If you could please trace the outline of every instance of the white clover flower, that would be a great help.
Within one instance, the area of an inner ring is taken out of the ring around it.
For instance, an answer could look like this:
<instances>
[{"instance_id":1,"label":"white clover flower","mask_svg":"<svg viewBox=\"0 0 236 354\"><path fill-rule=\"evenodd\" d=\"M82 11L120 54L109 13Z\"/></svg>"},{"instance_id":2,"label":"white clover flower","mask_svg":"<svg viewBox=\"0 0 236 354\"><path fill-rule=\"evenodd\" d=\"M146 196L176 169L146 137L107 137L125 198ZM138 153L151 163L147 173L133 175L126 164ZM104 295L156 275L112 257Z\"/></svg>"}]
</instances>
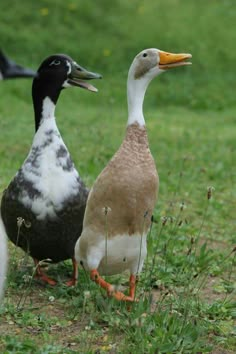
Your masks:
<instances>
[{"instance_id":1,"label":"white clover flower","mask_svg":"<svg viewBox=\"0 0 236 354\"><path fill-rule=\"evenodd\" d=\"M55 297L53 296L49 296L48 300L51 302L54 302L55 301Z\"/></svg>"}]
</instances>

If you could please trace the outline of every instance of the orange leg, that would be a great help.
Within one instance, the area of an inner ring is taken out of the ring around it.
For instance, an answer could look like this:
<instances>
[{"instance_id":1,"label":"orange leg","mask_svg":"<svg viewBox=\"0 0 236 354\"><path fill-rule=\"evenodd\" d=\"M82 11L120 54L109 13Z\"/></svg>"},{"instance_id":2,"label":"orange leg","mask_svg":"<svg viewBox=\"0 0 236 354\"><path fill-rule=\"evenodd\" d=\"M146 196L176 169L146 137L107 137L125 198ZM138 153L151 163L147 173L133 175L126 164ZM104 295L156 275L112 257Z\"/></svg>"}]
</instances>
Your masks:
<instances>
[{"instance_id":1,"label":"orange leg","mask_svg":"<svg viewBox=\"0 0 236 354\"><path fill-rule=\"evenodd\" d=\"M74 257L72 259L73 270L72 279L66 282L66 285L69 286L67 287L72 286L76 285L78 277L78 266L76 261Z\"/></svg>"},{"instance_id":2,"label":"orange leg","mask_svg":"<svg viewBox=\"0 0 236 354\"><path fill-rule=\"evenodd\" d=\"M136 276L132 274L130 276L129 284L130 282L129 296L134 299L135 298L136 282Z\"/></svg>"},{"instance_id":3,"label":"orange leg","mask_svg":"<svg viewBox=\"0 0 236 354\"><path fill-rule=\"evenodd\" d=\"M44 282L52 286L56 285L56 281L50 278L43 272L41 268L40 263L37 259L33 258L35 259L33 259L36 267L36 272L35 276L38 280L39 279Z\"/></svg>"},{"instance_id":4,"label":"orange leg","mask_svg":"<svg viewBox=\"0 0 236 354\"><path fill-rule=\"evenodd\" d=\"M134 302L135 301L135 276L133 275L130 276L130 289L129 296L127 296L121 292L119 291L114 290L114 288L111 284L107 282L101 277L96 269L92 270L91 269L90 275L91 279L96 282L96 283L107 291L108 296L112 296L116 299L120 301Z\"/></svg>"}]
</instances>

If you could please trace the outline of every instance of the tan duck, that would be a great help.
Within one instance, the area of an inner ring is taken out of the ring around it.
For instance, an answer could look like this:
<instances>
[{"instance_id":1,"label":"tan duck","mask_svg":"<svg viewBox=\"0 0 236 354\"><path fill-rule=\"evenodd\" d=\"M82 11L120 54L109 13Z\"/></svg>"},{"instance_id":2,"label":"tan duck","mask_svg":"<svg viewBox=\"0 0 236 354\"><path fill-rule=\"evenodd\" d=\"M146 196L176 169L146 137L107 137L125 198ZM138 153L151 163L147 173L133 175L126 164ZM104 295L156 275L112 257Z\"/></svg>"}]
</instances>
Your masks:
<instances>
[{"instance_id":1,"label":"tan duck","mask_svg":"<svg viewBox=\"0 0 236 354\"><path fill-rule=\"evenodd\" d=\"M191 54L174 54L151 48L144 50L135 57L129 71L127 85L128 107L128 123L125 138L119 149L105 168L98 177L89 195L86 207L82 233L75 247L75 258L85 269L90 271L91 279L107 291L108 295L112 295L118 300L135 301L135 290L136 276L141 272L147 251L146 244L147 233L150 227L152 214L157 200L159 180L154 160L150 152L143 111L143 103L145 92L151 80L161 73L171 68L192 64L184 60L191 58ZM129 296L115 290L113 286L104 280L100 275L111 275L120 273L126 270L130 270L130 281Z\"/></svg>"}]
</instances>

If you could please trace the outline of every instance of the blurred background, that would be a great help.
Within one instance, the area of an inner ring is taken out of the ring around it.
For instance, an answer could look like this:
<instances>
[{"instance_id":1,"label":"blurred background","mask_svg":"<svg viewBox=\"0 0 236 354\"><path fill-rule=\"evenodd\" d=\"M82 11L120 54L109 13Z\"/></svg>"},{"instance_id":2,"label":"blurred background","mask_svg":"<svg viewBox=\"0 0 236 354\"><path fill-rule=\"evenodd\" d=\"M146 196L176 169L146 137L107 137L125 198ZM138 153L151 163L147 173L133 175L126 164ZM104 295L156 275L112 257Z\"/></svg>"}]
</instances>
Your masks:
<instances>
[{"instance_id":1,"label":"blurred background","mask_svg":"<svg viewBox=\"0 0 236 354\"><path fill-rule=\"evenodd\" d=\"M66 52L82 64L100 72L105 76L102 85L102 91L115 96L117 90L124 86L128 69L133 58L138 52L147 47L156 47L164 50L176 52L190 52L193 56L193 67L189 70L175 70L169 75L162 76L168 95L163 89L159 90L157 84L158 105L169 104L184 104L194 108L209 108L221 109L226 106L233 105L235 101L233 92L236 76L234 68L236 60L236 52L235 48L236 38L235 24L236 20L236 5L234 0L144 0L112 0L87 1L79 0L40 0L36 1L28 0L12 0L9 6L8 0L1 0L0 9L0 29L1 41L0 45L4 51L19 62L37 68L42 60L47 56L56 52ZM152 99L155 105L156 99L153 95Z\"/></svg>"}]
</instances>

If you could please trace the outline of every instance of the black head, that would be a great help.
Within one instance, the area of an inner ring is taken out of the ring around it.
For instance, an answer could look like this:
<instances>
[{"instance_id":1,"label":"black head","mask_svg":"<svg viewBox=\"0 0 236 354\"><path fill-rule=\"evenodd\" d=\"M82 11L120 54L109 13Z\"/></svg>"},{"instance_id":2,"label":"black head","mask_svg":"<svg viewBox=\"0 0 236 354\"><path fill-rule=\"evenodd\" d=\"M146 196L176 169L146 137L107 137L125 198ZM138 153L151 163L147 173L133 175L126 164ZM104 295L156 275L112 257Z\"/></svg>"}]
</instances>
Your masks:
<instances>
[{"instance_id":1,"label":"black head","mask_svg":"<svg viewBox=\"0 0 236 354\"><path fill-rule=\"evenodd\" d=\"M36 72L30 69L22 67L11 60L0 50L0 75L2 79L22 78L31 78L36 76Z\"/></svg>"},{"instance_id":2,"label":"black head","mask_svg":"<svg viewBox=\"0 0 236 354\"><path fill-rule=\"evenodd\" d=\"M33 81L32 92L33 99L36 119L36 131L39 124L42 108L43 100L47 97L51 99L55 105L62 89L74 86L83 88L96 93L97 89L96 88L83 80L98 79L103 77L99 74L88 71L76 63L72 58L67 55L63 54L55 54L45 59L40 66L37 72L37 75Z\"/></svg>"},{"instance_id":3,"label":"black head","mask_svg":"<svg viewBox=\"0 0 236 354\"><path fill-rule=\"evenodd\" d=\"M97 89L95 87L82 80L96 79L101 78L101 75L96 73L90 72L85 69L79 65L70 57L64 54L57 54L49 57L44 60L38 69L37 76L34 81L38 82L39 81L43 83L48 86L52 85L54 88L54 90L60 90L72 86L76 86L87 89L96 93Z\"/></svg>"}]
</instances>

